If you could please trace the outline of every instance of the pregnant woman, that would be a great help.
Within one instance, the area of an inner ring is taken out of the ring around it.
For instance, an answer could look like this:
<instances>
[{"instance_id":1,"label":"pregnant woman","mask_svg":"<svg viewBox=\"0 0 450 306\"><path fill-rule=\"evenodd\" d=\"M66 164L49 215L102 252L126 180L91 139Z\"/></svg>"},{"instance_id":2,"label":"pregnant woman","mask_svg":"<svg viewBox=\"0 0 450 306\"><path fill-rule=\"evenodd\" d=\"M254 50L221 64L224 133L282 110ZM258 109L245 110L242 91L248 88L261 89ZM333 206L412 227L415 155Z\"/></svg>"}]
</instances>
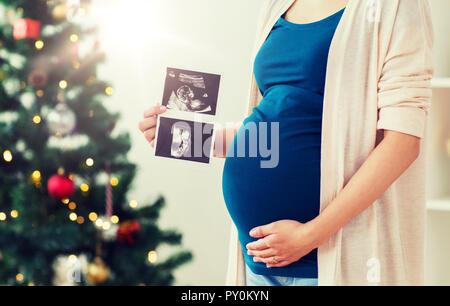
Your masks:
<instances>
[{"instance_id":1,"label":"pregnant woman","mask_svg":"<svg viewBox=\"0 0 450 306\"><path fill-rule=\"evenodd\" d=\"M237 129L224 129L216 133L215 156L226 157L223 173L223 191L225 202L233 222L231 234L227 285L423 285L424 224L425 206L422 143L431 97L430 81L434 72L432 62L433 33L428 0L268 0L262 9L255 46L248 116ZM157 116L165 111L165 107L156 106L146 111L139 127L149 142L153 142ZM254 144L262 141L277 150L277 163L270 167L262 167L262 162L267 159L266 152L257 151L256 155L250 154ZM236 154L241 144L245 150L244 156Z\"/></svg>"}]
</instances>

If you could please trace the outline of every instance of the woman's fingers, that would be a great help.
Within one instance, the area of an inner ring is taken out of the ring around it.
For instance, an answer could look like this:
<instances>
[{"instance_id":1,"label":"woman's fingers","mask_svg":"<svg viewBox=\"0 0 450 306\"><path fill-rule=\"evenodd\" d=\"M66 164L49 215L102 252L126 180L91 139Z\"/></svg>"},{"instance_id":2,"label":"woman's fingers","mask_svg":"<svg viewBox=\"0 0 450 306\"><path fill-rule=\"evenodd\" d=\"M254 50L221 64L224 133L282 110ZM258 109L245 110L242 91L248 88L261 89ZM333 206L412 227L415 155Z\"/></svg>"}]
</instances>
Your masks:
<instances>
[{"instance_id":1,"label":"woman's fingers","mask_svg":"<svg viewBox=\"0 0 450 306\"><path fill-rule=\"evenodd\" d=\"M164 106L159 105L161 104L157 104L156 106L152 107L147 110L144 111L144 119L139 122L138 126L140 130L144 135L147 141L150 142L151 146L154 147L155 145L154 141L156 130L157 120L157 116L165 112L168 109Z\"/></svg>"},{"instance_id":2,"label":"woman's fingers","mask_svg":"<svg viewBox=\"0 0 450 306\"><path fill-rule=\"evenodd\" d=\"M291 262L284 260L286 261L282 261L276 264L270 263L272 264L266 264L267 269L268 268L279 267L283 267L289 265Z\"/></svg>"},{"instance_id":3,"label":"woman's fingers","mask_svg":"<svg viewBox=\"0 0 450 306\"><path fill-rule=\"evenodd\" d=\"M276 250L271 248L263 250L260 251L256 250L248 250L247 253L248 255L262 258L271 257L275 256L276 254Z\"/></svg>"},{"instance_id":4,"label":"woman's fingers","mask_svg":"<svg viewBox=\"0 0 450 306\"><path fill-rule=\"evenodd\" d=\"M147 130L152 128L156 126L157 121L156 117L148 117L148 118L141 120L138 125L141 132L145 132Z\"/></svg>"},{"instance_id":5,"label":"woman's fingers","mask_svg":"<svg viewBox=\"0 0 450 306\"><path fill-rule=\"evenodd\" d=\"M271 257L264 258L255 256L253 259L254 262L260 262L266 264L266 265L268 268L277 267L283 267L289 265L291 262L287 260L282 259L284 260L277 259L278 261L279 262L274 262L274 260L273 256Z\"/></svg>"},{"instance_id":6,"label":"woman's fingers","mask_svg":"<svg viewBox=\"0 0 450 306\"><path fill-rule=\"evenodd\" d=\"M262 250L266 249L270 247L268 244L268 237L260 239L259 239L246 245L247 250Z\"/></svg>"},{"instance_id":7,"label":"woman's fingers","mask_svg":"<svg viewBox=\"0 0 450 306\"><path fill-rule=\"evenodd\" d=\"M275 256L265 257L256 257L256 256L252 259L256 262L260 262L271 265L275 265L278 264L284 260L276 259L279 261L275 262L274 260Z\"/></svg>"},{"instance_id":8,"label":"woman's fingers","mask_svg":"<svg viewBox=\"0 0 450 306\"><path fill-rule=\"evenodd\" d=\"M155 136L156 128L152 128L150 129L145 131L144 134L145 137L148 142L152 142L153 141Z\"/></svg>"},{"instance_id":9,"label":"woman's fingers","mask_svg":"<svg viewBox=\"0 0 450 306\"><path fill-rule=\"evenodd\" d=\"M144 111L144 118L153 117L151 116L156 116L165 112L168 109L164 106L158 105L155 106L150 108Z\"/></svg>"}]
</instances>

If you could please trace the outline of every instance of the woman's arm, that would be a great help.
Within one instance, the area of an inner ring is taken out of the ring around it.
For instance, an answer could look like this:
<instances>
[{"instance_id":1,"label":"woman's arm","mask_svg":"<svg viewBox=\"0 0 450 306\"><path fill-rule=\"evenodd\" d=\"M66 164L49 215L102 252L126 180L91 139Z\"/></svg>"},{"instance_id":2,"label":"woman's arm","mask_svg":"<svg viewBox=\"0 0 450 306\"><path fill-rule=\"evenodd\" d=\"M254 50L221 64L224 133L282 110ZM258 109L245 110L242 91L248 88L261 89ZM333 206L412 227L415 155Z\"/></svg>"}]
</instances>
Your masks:
<instances>
[{"instance_id":1,"label":"woman's arm","mask_svg":"<svg viewBox=\"0 0 450 306\"><path fill-rule=\"evenodd\" d=\"M283 220L255 228L249 233L252 237L260 239L247 245L249 255L253 255L255 261L264 262L270 267L281 267L296 261L324 243L341 228L367 208L388 189L391 184L410 166L420 153L420 138L394 131L385 130L383 139L332 202L313 220L305 224L289 220ZM273 256L277 256L277 265L273 261Z\"/></svg>"},{"instance_id":2,"label":"woman's arm","mask_svg":"<svg viewBox=\"0 0 450 306\"><path fill-rule=\"evenodd\" d=\"M384 138L369 156L360 168L353 176L339 194L322 212L319 216L310 222L316 233L315 244L316 248L325 242L342 227L366 209L388 189L390 185L402 175L416 159L419 155L420 151L420 138L390 130L385 130Z\"/></svg>"}]
</instances>

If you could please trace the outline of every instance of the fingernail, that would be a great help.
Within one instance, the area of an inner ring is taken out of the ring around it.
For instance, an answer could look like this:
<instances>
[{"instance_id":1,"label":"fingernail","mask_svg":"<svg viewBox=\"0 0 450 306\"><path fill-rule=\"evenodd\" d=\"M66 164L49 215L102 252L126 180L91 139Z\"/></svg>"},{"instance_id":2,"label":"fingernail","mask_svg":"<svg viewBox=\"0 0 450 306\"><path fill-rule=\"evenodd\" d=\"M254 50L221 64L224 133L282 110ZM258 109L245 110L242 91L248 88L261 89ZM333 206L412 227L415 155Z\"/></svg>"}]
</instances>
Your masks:
<instances>
[{"instance_id":1,"label":"fingernail","mask_svg":"<svg viewBox=\"0 0 450 306\"><path fill-rule=\"evenodd\" d=\"M166 110L166 106L160 106L160 111L165 111Z\"/></svg>"},{"instance_id":2,"label":"fingernail","mask_svg":"<svg viewBox=\"0 0 450 306\"><path fill-rule=\"evenodd\" d=\"M256 230L254 229L253 228L250 232L250 236L253 236L255 234Z\"/></svg>"}]
</instances>

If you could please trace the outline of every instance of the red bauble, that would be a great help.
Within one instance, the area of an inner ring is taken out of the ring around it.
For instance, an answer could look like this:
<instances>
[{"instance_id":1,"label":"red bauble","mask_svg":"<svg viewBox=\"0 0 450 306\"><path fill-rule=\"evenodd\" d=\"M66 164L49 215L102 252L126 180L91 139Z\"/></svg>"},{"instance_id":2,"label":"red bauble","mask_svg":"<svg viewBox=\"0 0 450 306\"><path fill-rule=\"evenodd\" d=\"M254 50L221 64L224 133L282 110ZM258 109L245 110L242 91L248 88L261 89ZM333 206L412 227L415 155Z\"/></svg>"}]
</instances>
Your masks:
<instances>
[{"instance_id":1,"label":"red bauble","mask_svg":"<svg viewBox=\"0 0 450 306\"><path fill-rule=\"evenodd\" d=\"M41 21L26 18L22 18L15 21L14 20L13 27L13 36L15 40L18 40L27 38L38 39L40 36Z\"/></svg>"},{"instance_id":2,"label":"red bauble","mask_svg":"<svg viewBox=\"0 0 450 306\"><path fill-rule=\"evenodd\" d=\"M140 223L137 221L126 221L121 223L116 233L118 239L120 243L125 244L133 245L135 241L137 234L141 228Z\"/></svg>"},{"instance_id":3,"label":"red bauble","mask_svg":"<svg viewBox=\"0 0 450 306\"><path fill-rule=\"evenodd\" d=\"M73 182L69 177L62 175L55 174L48 180L47 185L47 189L49 194L53 197L59 200L63 199L68 198L75 192L75 186Z\"/></svg>"}]
</instances>

